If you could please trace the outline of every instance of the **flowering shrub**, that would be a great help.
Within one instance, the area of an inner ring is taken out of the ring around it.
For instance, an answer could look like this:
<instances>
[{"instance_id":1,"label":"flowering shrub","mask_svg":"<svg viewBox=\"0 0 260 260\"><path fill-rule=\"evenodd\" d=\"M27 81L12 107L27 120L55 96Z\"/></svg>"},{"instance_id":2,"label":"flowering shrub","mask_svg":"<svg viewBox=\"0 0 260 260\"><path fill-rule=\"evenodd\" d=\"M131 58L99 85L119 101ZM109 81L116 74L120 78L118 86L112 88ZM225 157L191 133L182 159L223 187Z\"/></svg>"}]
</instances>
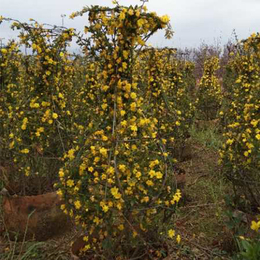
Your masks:
<instances>
[{"instance_id":1,"label":"flowering shrub","mask_svg":"<svg viewBox=\"0 0 260 260\"><path fill-rule=\"evenodd\" d=\"M193 103L195 93L196 91L196 79L194 74L195 74L195 63L188 60L184 60L180 59L179 69L182 73L183 77L183 81L185 82L186 86L186 90L188 94ZM196 107L193 107L193 111L195 108Z\"/></svg>"},{"instance_id":2,"label":"flowering shrub","mask_svg":"<svg viewBox=\"0 0 260 260\"><path fill-rule=\"evenodd\" d=\"M70 117L72 112L70 107L69 92L72 87L73 68L71 65L72 62L66 49L73 35L73 30L69 29L65 30L55 27L51 28L47 28L34 21L29 24L23 23L13 20L12 28L21 31L19 35L20 41L19 43L12 42L5 47L1 49L1 99L2 99L0 111L2 115L1 120L2 142L4 147L2 156L14 166L16 173L9 177L14 178L21 178L24 180L23 176L29 176L33 178L37 176L45 176L51 183L53 179L57 178L57 170L61 165L61 158L70 142L70 138L67 137L71 124ZM25 55L20 51L20 47L31 48L32 55ZM11 19L4 19L11 21Z\"/></svg>"},{"instance_id":3,"label":"flowering shrub","mask_svg":"<svg viewBox=\"0 0 260 260\"><path fill-rule=\"evenodd\" d=\"M227 178L232 181L235 189L235 193L238 198L242 199L247 209L255 211L260 205L260 195L259 191L260 183L260 177L259 173L260 167L259 155L260 145L260 131L259 127L260 119L260 82L259 78L260 66L260 60L259 56L260 50L260 34L253 34L239 46L241 51L237 52L230 65L233 69L233 74L236 75L229 94L232 101L228 103L227 111L223 116L226 122L224 132L225 143L222 148L220 154L224 173Z\"/></svg>"},{"instance_id":4,"label":"flowering shrub","mask_svg":"<svg viewBox=\"0 0 260 260\"><path fill-rule=\"evenodd\" d=\"M146 106L146 111L157 118L158 118L158 135L162 138L167 148L171 147L173 152L172 156L176 156L178 151L182 149L189 134L189 129L193 121L194 116L194 107L191 101L189 79L191 72L188 64L181 61L176 58L174 49L158 49L150 48L145 50L140 58L144 61L143 68L141 71L145 72L141 80L143 86ZM140 74L140 66L137 67L138 76Z\"/></svg>"},{"instance_id":5,"label":"flowering shrub","mask_svg":"<svg viewBox=\"0 0 260 260\"><path fill-rule=\"evenodd\" d=\"M196 106L198 114L200 119L208 120L217 118L217 113L221 106L222 98L221 87L216 76L216 72L219 68L219 59L216 57L209 57L204 63L204 70L203 75L199 83L197 94L197 102Z\"/></svg>"},{"instance_id":6,"label":"flowering shrub","mask_svg":"<svg viewBox=\"0 0 260 260\"><path fill-rule=\"evenodd\" d=\"M148 13L145 6L125 7L117 5L113 8L94 6L72 14L72 18L88 13L89 25L85 27L86 38L79 37L78 42L82 47L84 52L91 57L96 69L92 76L87 78L87 89L86 102L92 105L89 120L84 126L88 136L84 138L80 136L74 140L74 146L64 155L65 165L59 171L60 181L57 185L59 194L64 198L65 204L61 206L64 212L75 218L76 223L82 226L86 233L84 238L86 245L83 250L87 253L95 251L97 255L103 255L110 259L122 259L134 257L143 257L148 254L150 258L154 256L161 257L161 253L157 249L160 244L160 234L168 234L172 239L175 235L174 230L167 232L166 226L175 210L176 205L181 197L180 191L176 190L176 186L173 175L172 162L169 157L162 138L158 134L161 126L157 117L145 109L145 96L141 95L143 91L137 79L132 72L134 67L135 53L140 47L144 46L147 39L159 29L166 28L166 34L170 35L169 20L167 16L160 17L153 13Z\"/></svg>"}]
</instances>

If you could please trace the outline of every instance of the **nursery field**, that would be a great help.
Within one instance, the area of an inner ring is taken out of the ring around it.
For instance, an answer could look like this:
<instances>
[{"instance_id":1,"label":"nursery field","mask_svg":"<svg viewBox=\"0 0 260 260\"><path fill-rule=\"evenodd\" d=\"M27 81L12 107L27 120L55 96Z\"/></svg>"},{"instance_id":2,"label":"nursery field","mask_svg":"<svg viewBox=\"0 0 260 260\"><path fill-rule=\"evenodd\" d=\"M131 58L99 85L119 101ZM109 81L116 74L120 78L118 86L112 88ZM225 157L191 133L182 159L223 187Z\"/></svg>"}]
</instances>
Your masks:
<instances>
[{"instance_id":1,"label":"nursery field","mask_svg":"<svg viewBox=\"0 0 260 260\"><path fill-rule=\"evenodd\" d=\"M144 0L142 5L125 7L116 2L113 8L100 6L85 7L80 11L71 14L71 20L84 15L88 20L83 33L71 28L41 24L34 20L26 23L10 18L0 16L0 23L9 23L11 28L19 33L17 40L11 40L0 47L0 259L13 260L46 259L54 260L85 259L131 260L138 259L209 259L260 260L260 33L254 33L247 39L230 44L220 51L208 46L185 53L175 48L154 48L147 44L148 39L159 30L164 30L166 38L174 37L168 15L159 16L154 12L148 12ZM73 54L68 50L73 41L81 50L81 54Z\"/></svg>"}]
</instances>

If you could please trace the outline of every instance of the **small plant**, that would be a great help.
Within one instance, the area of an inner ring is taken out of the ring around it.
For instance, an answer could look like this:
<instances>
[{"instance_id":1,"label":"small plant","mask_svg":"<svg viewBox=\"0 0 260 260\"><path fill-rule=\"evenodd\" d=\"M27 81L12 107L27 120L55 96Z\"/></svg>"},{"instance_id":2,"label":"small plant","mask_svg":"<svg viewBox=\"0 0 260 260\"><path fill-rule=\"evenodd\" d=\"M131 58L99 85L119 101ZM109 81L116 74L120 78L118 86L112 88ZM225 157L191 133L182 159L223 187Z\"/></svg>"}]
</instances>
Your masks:
<instances>
[{"instance_id":1,"label":"small plant","mask_svg":"<svg viewBox=\"0 0 260 260\"><path fill-rule=\"evenodd\" d=\"M237 243L239 248L239 252L235 257L234 259L241 260L256 260L260 259L260 236L259 232L260 226L260 221L252 221L251 224L251 228L255 233L253 238L245 238L242 236L241 235L238 239L237 237Z\"/></svg>"}]
</instances>

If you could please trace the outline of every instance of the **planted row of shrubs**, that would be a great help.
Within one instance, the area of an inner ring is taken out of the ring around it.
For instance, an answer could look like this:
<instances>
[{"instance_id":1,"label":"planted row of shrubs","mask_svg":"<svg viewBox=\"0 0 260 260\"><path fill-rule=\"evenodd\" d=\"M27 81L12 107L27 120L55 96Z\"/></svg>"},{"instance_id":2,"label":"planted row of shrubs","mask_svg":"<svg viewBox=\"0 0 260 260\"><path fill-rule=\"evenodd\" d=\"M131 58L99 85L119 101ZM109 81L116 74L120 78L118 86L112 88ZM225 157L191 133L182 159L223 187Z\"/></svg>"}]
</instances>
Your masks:
<instances>
[{"instance_id":1,"label":"planted row of shrubs","mask_svg":"<svg viewBox=\"0 0 260 260\"><path fill-rule=\"evenodd\" d=\"M12 28L20 31L18 42L10 41L0 52L0 136L1 148L0 155L3 166L9 167L13 173L4 177L5 183L20 182L27 188L16 191L32 195L40 192L28 184L37 177L49 184L40 190L54 187L65 202L61 209L85 230L85 254L105 255L110 259L125 259L144 256L161 258L164 254L161 248L165 237L177 238L175 242L180 243L180 236L175 234L172 216L181 197L181 193L176 184L174 171L178 153L189 136L189 130L193 123L195 115L201 120L220 119L223 126L223 146L220 152L223 174L233 183L237 201L242 201L244 209L256 212L259 206L259 171L260 125L259 34L254 35L239 45L230 60L226 72L230 79L222 87L216 75L219 66L217 57L207 57L204 66L204 74L196 87L192 62L179 60L174 49L157 49L146 46L146 42L157 30L164 29L168 39L172 34L168 16L159 17L156 13L149 13L144 5L124 7L117 4L112 8L98 6L86 7L79 12L73 13L71 18L88 14L88 22L83 35L74 30L62 27L42 25L33 20L29 24L1 17L0 22L12 22ZM74 38L82 50L82 54L77 56L70 54L67 48ZM21 50L23 46L32 52L26 55Z\"/></svg>"}]
</instances>

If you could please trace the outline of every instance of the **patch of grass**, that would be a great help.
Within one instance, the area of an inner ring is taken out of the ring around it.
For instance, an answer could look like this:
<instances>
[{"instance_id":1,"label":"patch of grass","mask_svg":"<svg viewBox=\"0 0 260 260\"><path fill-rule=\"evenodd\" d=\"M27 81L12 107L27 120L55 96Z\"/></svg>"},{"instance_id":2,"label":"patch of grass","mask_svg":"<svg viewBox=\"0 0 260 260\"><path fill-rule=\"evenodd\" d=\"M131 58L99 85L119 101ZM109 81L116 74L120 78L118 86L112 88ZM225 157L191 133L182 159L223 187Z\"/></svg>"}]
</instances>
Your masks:
<instances>
[{"instance_id":1,"label":"patch of grass","mask_svg":"<svg viewBox=\"0 0 260 260\"><path fill-rule=\"evenodd\" d=\"M70 243L65 243L60 245L58 240L53 240L44 242L32 241L21 242L13 241L9 241L9 242L5 240L3 246L2 250L0 252L0 259L9 260L47 260L45 259L52 260L71 260L69 251L70 247Z\"/></svg>"},{"instance_id":2,"label":"patch of grass","mask_svg":"<svg viewBox=\"0 0 260 260\"><path fill-rule=\"evenodd\" d=\"M41 257L41 248L46 244L42 242L29 242L25 243L25 248L24 250L19 252L21 244L22 243L15 242L13 242L8 245L10 246L6 246L4 251L1 256L1 259L12 260L17 260L15 259L24 260L32 260L37 259L41 260L45 259Z\"/></svg>"},{"instance_id":3,"label":"patch of grass","mask_svg":"<svg viewBox=\"0 0 260 260\"><path fill-rule=\"evenodd\" d=\"M210 148L216 150L220 149L222 144L222 136L218 129L218 126L215 127L210 125L208 127L200 128L194 124L191 128L190 131L191 138L204 146L208 148Z\"/></svg>"}]
</instances>

